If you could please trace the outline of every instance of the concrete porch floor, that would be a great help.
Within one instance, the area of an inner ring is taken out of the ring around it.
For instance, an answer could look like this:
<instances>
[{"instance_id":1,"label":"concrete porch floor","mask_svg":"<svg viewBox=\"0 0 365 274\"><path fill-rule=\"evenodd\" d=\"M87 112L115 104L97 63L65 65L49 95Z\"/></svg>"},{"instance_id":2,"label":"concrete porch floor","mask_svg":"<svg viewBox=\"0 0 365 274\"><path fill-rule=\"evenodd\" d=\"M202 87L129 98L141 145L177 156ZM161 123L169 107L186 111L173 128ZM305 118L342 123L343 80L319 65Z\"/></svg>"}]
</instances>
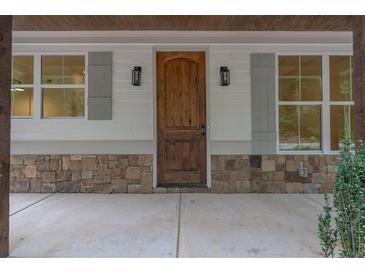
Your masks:
<instances>
[{"instance_id":1,"label":"concrete porch floor","mask_svg":"<svg viewBox=\"0 0 365 274\"><path fill-rule=\"evenodd\" d=\"M60 194L11 194L10 243L10 257L321 257L317 231L317 215L321 212L322 195L312 194L228 194L154 194L150 195L116 194Z\"/></svg>"}]
</instances>

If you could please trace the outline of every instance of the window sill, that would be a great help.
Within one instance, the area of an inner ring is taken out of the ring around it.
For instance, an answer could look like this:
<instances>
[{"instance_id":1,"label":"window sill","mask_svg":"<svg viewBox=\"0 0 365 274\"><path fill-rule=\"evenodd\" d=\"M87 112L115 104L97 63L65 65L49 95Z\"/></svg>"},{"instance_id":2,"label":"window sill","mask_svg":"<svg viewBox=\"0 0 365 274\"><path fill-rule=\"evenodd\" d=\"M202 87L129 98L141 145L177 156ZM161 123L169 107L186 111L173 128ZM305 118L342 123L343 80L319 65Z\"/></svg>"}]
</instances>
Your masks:
<instances>
[{"instance_id":1,"label":"window sill","mask_svg":"<svg viewBox=\"0 0 365 274\"><path fill-rule=\"evenodd\" d=\"M11 119L17 120L22 119L27 119L25 120L34 119L34 117L32 116L11 116Z\"/></svg>"},{"instance_id":2,"label":"window sill","mask_svg":"<svg viewBox=\"0 0 365 274\"><path fill-rule=\"evenodd\" d=\"M41 120L85 120L88 118L84 116L79 116L81 117L41 117L40 121Z\"/></svg>"},{"instance_id":3,"label":"window sill","mask_svg":"<svg viewBox=\"0 0 365 274\"><path fill-rule=\"evenodd\" d=\"M278 151L277 154L280 155L338 155L339 153L339 151L331 151L327 152L319 151Z\"/></svg>"}]
</instances>

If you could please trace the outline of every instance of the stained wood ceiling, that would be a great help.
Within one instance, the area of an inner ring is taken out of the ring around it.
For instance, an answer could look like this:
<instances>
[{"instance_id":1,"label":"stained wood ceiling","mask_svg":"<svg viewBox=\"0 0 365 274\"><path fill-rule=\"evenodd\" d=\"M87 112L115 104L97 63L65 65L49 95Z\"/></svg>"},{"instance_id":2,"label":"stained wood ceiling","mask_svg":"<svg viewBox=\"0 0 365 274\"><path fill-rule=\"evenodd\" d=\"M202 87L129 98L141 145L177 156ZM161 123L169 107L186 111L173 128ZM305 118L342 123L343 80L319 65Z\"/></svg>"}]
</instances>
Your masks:
<instances>
[{"instance_id":1,"label":"stained wood ceiling","mask_svg":"<svg viewBox=\"0 0 365 274\"><path fill-rule=\"evenodd\" d=\"M61 31L112 30L169 30L173 31L184 30L230 31L352 31L352 16L320 16L316 15L296 16L192 16L188 15L184 16L100 16L89 15L91 16L13 16L13 30L18 31Z\"/></svg>"}]
</instances>

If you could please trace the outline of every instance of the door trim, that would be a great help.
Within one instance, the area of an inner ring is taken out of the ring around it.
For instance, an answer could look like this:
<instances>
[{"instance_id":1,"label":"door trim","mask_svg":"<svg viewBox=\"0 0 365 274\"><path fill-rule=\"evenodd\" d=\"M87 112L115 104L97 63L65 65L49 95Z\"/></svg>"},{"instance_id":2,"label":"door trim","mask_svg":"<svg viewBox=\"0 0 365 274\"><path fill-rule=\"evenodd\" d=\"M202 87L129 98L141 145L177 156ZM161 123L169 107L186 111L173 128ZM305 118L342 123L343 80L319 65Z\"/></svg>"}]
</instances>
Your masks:
<instances>
[{"instance_id":1,"label":"door trim","mask_svg":"<svg viewBox=\"0 0 365 274\"><path fill-rule=\"evenodd\" d=\"M210 79L210 71L209 62L210 58L209 53L209 46L203 45L186 45L182 46L178 45L160 45L152 47L153 61L152 68L153 66L153 137L154 141L153 148L153 188L160 187L166 187L164 186L157 186L157 143L158 145L157 137L157 52L187 52L191 51L198 52L205 52L205 60L206 102L206 169L206 175L207 181L206 185L200 185L194 187L204 187L211 188L211 157L210 124L210 85L209 87ZM182 185L178 187L186 187Z\"/></svg>"}]
</instances>

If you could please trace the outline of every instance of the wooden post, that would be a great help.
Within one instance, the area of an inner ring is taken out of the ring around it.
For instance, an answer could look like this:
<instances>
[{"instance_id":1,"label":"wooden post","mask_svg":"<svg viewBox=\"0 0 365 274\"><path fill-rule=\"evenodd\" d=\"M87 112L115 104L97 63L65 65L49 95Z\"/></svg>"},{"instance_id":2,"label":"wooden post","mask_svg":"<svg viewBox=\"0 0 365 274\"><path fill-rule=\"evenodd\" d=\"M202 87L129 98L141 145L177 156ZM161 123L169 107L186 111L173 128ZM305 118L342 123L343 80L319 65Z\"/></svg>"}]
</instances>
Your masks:
<instances>
[{"instance_id":1,"label":"wooden post","mask_svg":"<svg viewBox=\"0 0 365 274\"><path fill-rule=\"evenodd\" d=\"M365 16L353 16L353 53L354 71L353 75L354 79L354 90L355 112L355 122L356 140L361 140L365 141Z\"/></svg>"},{"instance_id":2,"label":"wooden post","mask_svg":"<svg viewBox=\"0 0 365 274\"><path fill-rule=\"evenodd\" d=\"M12 16L0 16L0 258L9 256L9 189L10 181L9 177L10 167L10 104L11 106L10 97L11 79L12 33Z\"/></svg>"}]
</instances>

